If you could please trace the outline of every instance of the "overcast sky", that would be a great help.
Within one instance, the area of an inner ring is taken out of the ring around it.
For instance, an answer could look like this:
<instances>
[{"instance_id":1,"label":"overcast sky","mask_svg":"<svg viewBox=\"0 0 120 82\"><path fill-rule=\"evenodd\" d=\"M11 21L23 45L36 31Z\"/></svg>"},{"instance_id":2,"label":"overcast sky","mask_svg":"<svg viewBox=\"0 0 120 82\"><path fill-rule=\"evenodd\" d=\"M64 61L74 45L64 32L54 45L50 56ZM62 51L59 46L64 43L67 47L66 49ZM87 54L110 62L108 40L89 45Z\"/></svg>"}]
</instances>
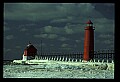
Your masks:
<instances>
[{"instance_id":1,"label":"overcast sky","mask_svg":"<svg viewBox=\"0 0 120 82\"><path fill-rule=\"evenodd\" d=\"M38 53L40 53L41 47L41 39L42 41L43 52L83 52L84 46L84 28L86 27L86 23L89 19L93 22L93 26L95 27L94 35L95 45L95 50L112 49L114 49L114 36L115 22L114 17L115 19L114 13L115 15L114 3L4 3L4 54L4 59L20 59L22 56L24 50L29 41L38 49Z\"/></svg>"}]
</instances>

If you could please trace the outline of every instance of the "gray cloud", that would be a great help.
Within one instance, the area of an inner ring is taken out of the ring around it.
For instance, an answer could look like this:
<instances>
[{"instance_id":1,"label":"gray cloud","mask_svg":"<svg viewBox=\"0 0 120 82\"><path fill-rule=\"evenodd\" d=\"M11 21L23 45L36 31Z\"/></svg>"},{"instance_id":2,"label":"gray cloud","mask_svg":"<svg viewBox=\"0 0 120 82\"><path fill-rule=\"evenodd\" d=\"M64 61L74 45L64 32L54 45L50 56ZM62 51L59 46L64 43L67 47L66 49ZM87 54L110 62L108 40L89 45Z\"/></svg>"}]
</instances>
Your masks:
<instances>
[{"instance_id":1,"label":"gray cloud","mask_svg":"<svg viewBox=\"0 0 120 82\"><path fill-rule=\"evenodd\" d=\"M20 46L16 46L16 48L20 49L22 47Z\"/></svg>"},{"instance_id":2,"label":"gray cloud","mask_svg":"<svg viewBox=\"0 0 120 82\"><path fill-rule=\"evenodd\" d=\"M108 47L111 49L114 49L114 44L112 44Z\"/></svg>"},{"instance_id":3,"label":"gray cloud","mask_svg":"<svg viewBox=\"0 0 120 82\"><path fill-rule=\"evenodd\" d=\"M111 40L105 40L101 43L108 44L113 44L113 41Z\"/></svg>"},{"instance_id":4,"label":"gray cloud","mask_svg":"<svg viewBox=\"0 0 120 82\"><path fill-rule=\"evenodd\" d=\"M97 37L105 39L106 38L113 38L115 36L108 34L101 34Z\"/></svg>"},{"instance_id":5,"label":"gray cloud","mask_svg":"<svg viewBox=\"0 0 120 82\"><path fill-rule=\"evenodd\" d=\"M102 35L101 37L101 34L99 38L98 36L95 40L95 43L96 49L102 49L100 48L104 49L106 48L109 49L114 49L114 37L112 35L112 37L108 35ZM96 45L97 45L97 46L96 47ZM103 47L103 45L104 45L104 46Z\"/></svg>"},{"instance_id":6,"label":"gray cloud","mask_svg":"<svg viewBox=\"0 0 120 82\"><path fill-rule=\"evenodd\" d=\"M57 40L64 41L69 40L69 39L65 37L61 37Z\"/></svg>"},{"instance_id":7,"label":"gray cloud","mask_svg":"<svg viewBox=\"0 0 120 82\"><path fill-rule=\"evenodd\" d=\"M29 30L25 28L21 28L23 29L20 29L20 31L24 32Z\"/></svg>"},{"instance_id":8,"label":"gray cloud","mask_svg":"<svg viewBox=\"0 0 120 82\"><path fill-rule=\"evenodd\" d=\"M43 38L50 39L54 39L58 37L58 35L56 34L40 34L38 35L32 35L36 38Z\"/></svg>"},{"instance_id":9,"label":"gray cloud","mask_svg":"<svg viewBox=\"0 0 120 82\"><path fill-rule=\"evenodd\" d=\"M8 40L14 39L14 36L12 35L8 35L4 38Z\"/></svg>"},{"instance_id":10,"label":"gray cloud","mask_svg":"<svg viewBox=\"0 0 120 82\"><path fill-rule=\"evenodd\" d=\"M7 53L12 51L12 49L6 48L4 48L4 53Z\"/></svg>"},{"instance_id":11,"label":"gray cloud","mask_svg":"<svg viewBox=\"0 0 120 82\"><path fill-rule=\"evenodd\" d=\"M67 26L64 27L64 28L67 34L73 34L74 32L72 29Z\"/></svg>"},{"instance_id":12,"label":"gray cloud","mask_svg":"<svg viewBox=\"0 0 120 82\"><path fill-rule=\"evenodd\" d=\"M65 32L68 34L83 33L84 33L84 31L85 25L83 24L69 24L71 23L67 24L64 28Z\"/></svg>"},{"instance_id":13,"label":"gray cloud","mask_svg":"<svg viewBox=\"0 0 120 82\"><path fill-rule=\"evenodd\" d=\"M4 30L5 31L9 31L10 29L10 28L7 22L4 21L3 31Z\"/></svg>"},{"instance_id":14,"label":"gray cloud","mask_svg":"<svg viewBox=\"0 0 120 82\"><path fill-rule=\"evenodd\" d=\"M40 46L45 47L47 46L46 43L42 42L42 45L38 43L33 45L40 48L39 49L42 47Z\"/></svg>"},{"instance_id":15,"label":"gray cloud","mask_svg":"<svg viewBox=\"0 0 120 82\"><path fill-rule=\"evenodd\" d=\"M32 35L36 38L47 38L47 34L37 34L39 35L35 34L37 35Z\"/></svg>"},{"instance_id":16,"label":"gray cloud","mask_svg":"<svg viewBox=\"0 0 120 82\"><path fill-rule=\"evenodd\" d=\"M95 49L112 48L114 48L114 29L115 25L114 16L114 5L112 4L107 3L102 4L96 3L4 3L4 27L5 48L9 49L13 47L14 45L15 49L19 51L19 46L17 47L15 46L18 45L16 41L16 37L13 36L17 36L17 39L20 40L21 48L24 47L21 45L28 41L28 40L37 41L39 42L37 44L35 41L35 46L37 46L39 51L40 51L41 44L40 46L40 40L43 40L43 49L50 51L50 50L63 52L65 51L69 52L74 51L78 51L83 50L84 34L85 30L84 29L86 26L86 22L90 19L92 20L93 24L95 27ZM15 53L16 58L18 53L11 51L11 53ZM14 43L16 43L11 45L10 41ZM6 57L10 55L7 53ZM53 47L52 48L52 49L49 48ZM109 13L112 12L111 14ZM18 38L21 37L23 38Z\"/></svg>"},{"instance_id":17,"label":"gray cloud","mask_svg":"<svg viewBox=\"0 0 120 82\"><path fill-rule=\"evenodd\" d=\"M56 29L51 26L46 26L45 28L44 26L44 30L46 33L50 33L54 32L55 31L52 31Z\"/></svg>"},{"instance_id":18,"label":"gray cloud","mask_svg":"<svg viewBox=\"0 0 120 82\"><path fill-rule=\"evenodd\" d=\"M69 45L65 43L60 46L62 47L69 47Z\"/></svg>"},{"instance_id":19,"label":"gray cloud","mask_svg":"<svg viewBox=\"0 0 120 82\"><path fill-rule=\"evenodd\" d=\"M67 16L63 18L52 19L54 20L50 21L50 23L57 23L68 22L72 22L74 18L73 16Z\"/></svg>"},{"instance_id":20,"label":"gray cloud","mask_svg":"<svg viewBox=\"0 0 120 82\"><path fill-rule=\"evenodd\" d=\"M94 31L103 33L107 32L105 33L109 32L113 32L114 33L115 26L114 25L114 20L112 20L104 18L98 18L100 19L95 19L94 21L94 25L96 30Z\"/></svg>"},{"instance_id":21,"label":"gray cloud","mask_svg":"<svg viewBox=\"0 0 120 82\"><path fill-rule=\"evenodd\" d=\"M41 4L37 3L36 4L32 3L30 4L22 3L12 4L7 3L3 4L5 5L5 14L4 15L6 19L10 19L8 18L15 20L29 20L33 21L40 20L44 20L48 19L46 20L53 18L61 16L60 17L62 16L58 14L61 13L57 10L56 9L56 5L54 4L46 4L42 3L44 4L39 3ZM12 7L11 8L13 9L11 9L7 7L11 5ZM23 13L21 15L21 12L25 12Z\"/></svg>"},{"instance_id":22,"label":"gray cloud","mask_svg":"<svg viewBox=\"0 0 120 82\"><path fill-rule=\"evenodd\" d=\"M22 28L28 28L33 27L34 28L36 24L32 24L30 23L28 24L22 24L17 27Z\"/></svg>"},{"instance_id":23,"label":"gray cloud","mask_svg":"<svg viewBox=\"0 0 120 82\"><path fill-rule=\"evenodd\" d=\"M114 30L114 20L112 20L106 19L102 13L95 9L95 7L97 4L97 2L94 6L94 4L88 3L73 3L69 4L61 3L62 4L52 3L48 4L48 3L30 3L28 4L24 3L10 4L6 3L5 6L4 18L7 19L9 19L20 20L18 19L36 21L41 20L41 21L45 20L49 20L51 24L52 23L61 23L59 22L67 23L72 22L76 22L78 23L74 26L71 27L76 27L76 29L72 29L68 26L69 27L65 26L65 31L67 34L71 34L75 32L75 33L80 31L82 31L78 28L85 27L85 24L89 17L90 18L93 20L94 25L96 28L96 32L110 32ZM45 26L44 29L45 32L50 33L63 33L65 32L61 29L56 27L50 26ZM12 7L9 8L7 7L11 5ZM25 12L21 14L20 12ZM106 4L109 5L111 4ZM102 30L105 29L107 30ZM112 6L114 6L113 4ZM72 23L71 25L73 25ZM83 24L80 24L81 23ZM112 29L109 29L110 28Z\"/></svg>"},{"instance_id":24,"label":"gray cloud","mask_svg":"<svg viewBox=\"0 0 120 82\"><path fill-rule=\"evenodd\" d=\"M82 41L80 40L75 40L76 43L80 43Z\"/></svg>"},{"instance_id":25,"label":"gray cloud","mask_svg":"<svg viewBox=\"0 0 120 82\"><path fill-rule=\"evenodd\" d=\"M56 27L50 26L47 26L43 27L43 32L48 33L52 33L59 34L63 33L64 35L65 32L63 28Z\"/></svg>"},{"instance_id":26,"label":"gray cloud","mask_svg":"<svg viewBox=\"0 0 120 82\"><path fill-rule=\"evenodd\" d=\"M10 27L6 26L4 26L4 31L9 31L10 29Z\"/></svg>"},{"instance_id":27,"label":"gray cloud","mask_svg":"<svg viewBox=\"0 0 120 82\"><path fill-rule=\"evenodd\" d=\"M9 3L5 3L4 6L5 6L4 9L5 7L4 18L6 19L21 20L29 20L33 21L44 20L50 20L50 19L54 21L62 21L64 22L68 20L71 20L73 16L77 17L80 16L78 17L85 16L82 18L86 19L85 18L90 16L95 17L95 16L101 18L99 17L103 17L103 15L94 9L94 6L90 3L75 3L67 4L49 3L50 4L46 3L28 3L30 4L22 3L11 4ZM64 17L67 17L67 19L64 19ZM23 13L21 15L21 12L25 12ZM58 19L58 18L62 18L63 19ZM54 20L55 19L57 20Z\"/></svg>"},{"instance_id":28,"label":"gray cloud","mask_svg":"<svg viewBox=\"0 0 120 82\"><path fill-rule=\"evenodd\" d=\"M114 20L115 16L114 17L115 13L115 6L114 8L115 4L116 3L92 3L92 4L95 8L95 10L101 13L105 18L112 19Z\"/></svg>"},{"instance_id":29,"label":"gray cloud","mask_svg":"<svg viewBox=\"0 0 120 82\"><path fill-rule=\"evenodd\" d=\"M50 26L46 26L40 29L41 31L42 29L42 33L47 33L52 34L50 33L55 34L69 34L82 33L84 32L84 26L82 25L77 24L77 25L66 24L64 27L56 27Z\"/></svg>"},{"instance_id":30,"label":"gray cloud","mask_svg":"<svg viewBox=\"0 0 120 82\"><path fill-rule=\"evenodd\" d=\"M49 34L48 37L50 39L54 39L58 37L58 35L56 34Z\"/></svg>"}]
</instances>

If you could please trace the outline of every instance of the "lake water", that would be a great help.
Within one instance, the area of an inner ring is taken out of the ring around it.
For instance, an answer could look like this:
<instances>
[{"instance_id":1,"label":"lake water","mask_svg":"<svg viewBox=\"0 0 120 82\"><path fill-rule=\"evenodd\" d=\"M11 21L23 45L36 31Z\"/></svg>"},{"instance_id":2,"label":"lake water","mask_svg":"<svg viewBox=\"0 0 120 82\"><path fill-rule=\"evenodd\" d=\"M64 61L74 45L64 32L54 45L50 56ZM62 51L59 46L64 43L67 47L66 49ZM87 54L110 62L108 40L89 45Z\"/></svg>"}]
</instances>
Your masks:
<instances>
[{"instance_id":1,"label":"lake water","mask_svg":"<svg viewBox=\"0 0 120 82\"><path fill-rule=\"evenodd\" d=\"M78 78L83 79L81 78L94 79L92 78L97 79L114 79L114 70L106 70L96 69L92 67L86 65L82 66L78 66L66 65L62 65L58 64L50 65L45 64L41 65L43 64L39 65L14 65L8 64L10 65L3 65L3 78L76 78L80 79Z\"/></svg>"}]
</instances>

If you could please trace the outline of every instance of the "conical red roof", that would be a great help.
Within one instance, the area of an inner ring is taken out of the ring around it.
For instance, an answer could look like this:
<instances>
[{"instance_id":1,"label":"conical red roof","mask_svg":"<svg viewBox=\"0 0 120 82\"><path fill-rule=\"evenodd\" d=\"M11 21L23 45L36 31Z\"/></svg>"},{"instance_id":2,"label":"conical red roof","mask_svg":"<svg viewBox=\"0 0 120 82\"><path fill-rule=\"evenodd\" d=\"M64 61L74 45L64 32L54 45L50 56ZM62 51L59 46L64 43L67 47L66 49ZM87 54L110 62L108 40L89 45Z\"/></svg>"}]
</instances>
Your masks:
<instances>
[{"instance_id":1,"label":"conical red roof","mask_svg":"<svg viewBox=\"0 0 120 82\"><path fill-rule=\"evenodd\" d=\"M93 24L90 19L87 23L86 21L86 24Z\"/></svg>"},{"instance_id":2,"label":"conical red roof","mask_svg":"<svg viewBox=\"0 0 120 82\"><path fill-rule=\"evenodd\" d=\"M26 50L32 47L33 48L37 50L30 42L29 43L25 49Z\"/></svg>"}]
</instances>

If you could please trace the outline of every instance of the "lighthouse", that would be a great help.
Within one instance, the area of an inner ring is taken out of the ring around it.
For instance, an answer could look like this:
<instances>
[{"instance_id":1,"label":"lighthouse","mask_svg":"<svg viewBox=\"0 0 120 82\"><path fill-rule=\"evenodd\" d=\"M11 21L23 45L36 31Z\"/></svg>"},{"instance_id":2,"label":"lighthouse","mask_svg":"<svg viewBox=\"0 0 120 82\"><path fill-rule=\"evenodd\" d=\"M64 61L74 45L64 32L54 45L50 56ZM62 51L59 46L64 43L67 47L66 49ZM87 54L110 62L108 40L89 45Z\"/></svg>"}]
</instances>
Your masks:
<instances>
[{"instance_id":1,"label":"lighthouse","mask_svg":"<svg viewBox=\"0 0 120 82\"><path fill-rule=\"evenodd\" d=\"M93 22L92 24L91 20L90 20L86 23L87 25L85 28L84 42L84 49L83 60L88 61L92 59L93 59L94 53L94 31Z\"/></svg>"},{"instance_id":2,"label":"lighthouse","mask_svg":"<svg viewBox=\"0 0 120 82\"><path fill-rule=\"evenodd\" d=\"M29 42L27 46L24 50L23 59L21 60L27 60L36 58L35 57L36 54L37 56L37 49Z\"/></svg>"}]
</instances>

